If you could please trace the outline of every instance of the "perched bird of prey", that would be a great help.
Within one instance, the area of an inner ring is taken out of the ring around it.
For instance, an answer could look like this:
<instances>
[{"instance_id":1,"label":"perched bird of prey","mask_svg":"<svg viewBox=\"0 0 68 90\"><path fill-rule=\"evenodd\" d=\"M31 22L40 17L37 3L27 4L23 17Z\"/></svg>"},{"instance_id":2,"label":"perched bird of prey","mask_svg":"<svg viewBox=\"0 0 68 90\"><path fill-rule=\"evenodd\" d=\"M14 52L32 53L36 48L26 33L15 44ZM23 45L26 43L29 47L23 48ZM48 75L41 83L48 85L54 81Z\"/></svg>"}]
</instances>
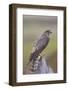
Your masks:
<instances>
[{"instance_id":1,"label":"perched bird of prey","mask_svg":"<svg viewBox=\"0 0 68 90\"><path fill-rule=\"evenodd\" d=\"M36 60L42 59L40 58L39 57L41 52L46 48L48 44L50 39L50 34L53 33L49 30L46 30L35 42L32 49L29 59L29 61L27 65L31 62L32 62L32 67L33 67L32 71L35 71L36 70L34 65L35 65Z\"/></svg>"},{"instance_id":2,"label":"perched bird of prey","mask_svg":"<svg viewBox=\"0 0 68 90\"><path fill-rule=\"evenodd\" d=\"M33 59L33 61L37 59L41 52L46 48L48 44L50 39L50 34L53 33L49 30L46 30L38 39L34 44L32 50L29 60L30 63Z\"/></svg>"}]
</instances>

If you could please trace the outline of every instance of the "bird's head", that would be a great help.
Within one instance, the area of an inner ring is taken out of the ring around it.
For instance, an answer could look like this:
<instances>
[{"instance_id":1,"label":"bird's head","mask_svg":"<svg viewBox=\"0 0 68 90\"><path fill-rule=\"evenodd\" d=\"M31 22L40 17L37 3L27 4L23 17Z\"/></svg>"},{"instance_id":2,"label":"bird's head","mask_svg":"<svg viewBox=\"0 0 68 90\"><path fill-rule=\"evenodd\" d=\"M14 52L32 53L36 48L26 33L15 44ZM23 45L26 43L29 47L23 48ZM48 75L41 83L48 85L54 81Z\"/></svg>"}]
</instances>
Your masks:
<instances>
[{"instance_id":1,"label":"bird's head","mask_svg":"<svg viewBox=\"0 0 68 90\"><path fill-rule=\"evenodd\" d=\"M44 32L49 38L52 33L50 30L47 30Z\"/></svg>"}]
</instances>

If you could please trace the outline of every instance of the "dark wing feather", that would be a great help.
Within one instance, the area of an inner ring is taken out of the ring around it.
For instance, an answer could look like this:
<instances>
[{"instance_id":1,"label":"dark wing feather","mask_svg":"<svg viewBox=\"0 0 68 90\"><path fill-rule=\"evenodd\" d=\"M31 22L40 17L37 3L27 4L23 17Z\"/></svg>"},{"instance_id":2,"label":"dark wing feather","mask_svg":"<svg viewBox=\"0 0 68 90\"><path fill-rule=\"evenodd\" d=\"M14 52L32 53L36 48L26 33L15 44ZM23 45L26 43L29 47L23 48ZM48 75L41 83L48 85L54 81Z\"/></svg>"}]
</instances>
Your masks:
<instances>
[{"instance_id":1,"label":"dark wing feather","mask_svg":"<svg viewBox=\"0 0 68 90\"><path fill-rule=\"evenodd\" d=\"M42 35L37 41L34 46L36 48L35 52L32 53L30 57L30 62L33 58L33 60L37 58L38 56L46 47L48 45L49 39L46 35L44 36Z\"/></svg>"},{"instance_id":2,"label":"dark wing feather","mask_svg":"<svg viewBox=\"0 0 68 90\"><path fill-rule=\"evenodd\" d=\"M38 50L39 50L44 47L46 48L47 45L49 41L49 38L45 35L46 36L42 36L36 43L35 46L37 49Z\"/></svg>"}]
</instances>

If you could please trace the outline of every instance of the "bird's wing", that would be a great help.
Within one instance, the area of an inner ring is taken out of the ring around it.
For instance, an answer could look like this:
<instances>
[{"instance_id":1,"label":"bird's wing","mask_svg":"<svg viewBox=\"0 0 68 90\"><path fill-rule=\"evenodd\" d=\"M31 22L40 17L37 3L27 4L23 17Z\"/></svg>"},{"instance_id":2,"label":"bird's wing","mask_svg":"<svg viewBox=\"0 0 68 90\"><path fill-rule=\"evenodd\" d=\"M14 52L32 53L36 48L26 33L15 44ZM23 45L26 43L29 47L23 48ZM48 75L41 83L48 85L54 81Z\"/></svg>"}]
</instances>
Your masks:
<instances>
[{"instance_id":1,"label":"bird's wing","mask_svg":"<svg viewBox=\"0 0 68 90\"><path fill-rule=\"evenodd\" d=\"M33 50L30 56L30 60L29 58L30 62L33 58L33 60L37 58L40 53L45 49L49 41L49 39L46 35L44 36L42 35L37 41L34 45Z\"/></svg>"},{"instance_id":2,"label":"bird's wing","mask_svg":"<svg viewBox=\"0 0 68 90\"><path fill-rule=\"evenodd\" d=\"M44 47L45 46L46 47L49 41L49 39L46 35L45 37L43 36L41 37L40 38L35 44L35 46L37 49L38 50Z\"/></svg>"}]
</instances>

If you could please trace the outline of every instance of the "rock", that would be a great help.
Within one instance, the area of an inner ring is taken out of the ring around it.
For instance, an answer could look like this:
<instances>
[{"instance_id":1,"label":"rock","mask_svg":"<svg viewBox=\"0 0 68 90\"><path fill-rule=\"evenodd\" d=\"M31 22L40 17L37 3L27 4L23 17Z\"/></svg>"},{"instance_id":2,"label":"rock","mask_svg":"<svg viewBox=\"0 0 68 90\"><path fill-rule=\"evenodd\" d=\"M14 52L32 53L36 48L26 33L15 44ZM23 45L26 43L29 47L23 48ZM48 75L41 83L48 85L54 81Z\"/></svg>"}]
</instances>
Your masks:
<instances>
[{"instance_id":1,"label":"rock","mask_svg":"<svg viewBox=\"0 0 68 90\"><path fill-rule=\"evenodd\" d=\"M47 61L44 56L43 58L40 59L42 60L36 60L33 66L32 62L31 64L30 62L30 66L27 67L25 75L26 74L41 74L54 73L52 68L50 67L51 66L47 64ZM29 69L29 67L30 67L30 68Z\"/></svg>"}]
</instances>

